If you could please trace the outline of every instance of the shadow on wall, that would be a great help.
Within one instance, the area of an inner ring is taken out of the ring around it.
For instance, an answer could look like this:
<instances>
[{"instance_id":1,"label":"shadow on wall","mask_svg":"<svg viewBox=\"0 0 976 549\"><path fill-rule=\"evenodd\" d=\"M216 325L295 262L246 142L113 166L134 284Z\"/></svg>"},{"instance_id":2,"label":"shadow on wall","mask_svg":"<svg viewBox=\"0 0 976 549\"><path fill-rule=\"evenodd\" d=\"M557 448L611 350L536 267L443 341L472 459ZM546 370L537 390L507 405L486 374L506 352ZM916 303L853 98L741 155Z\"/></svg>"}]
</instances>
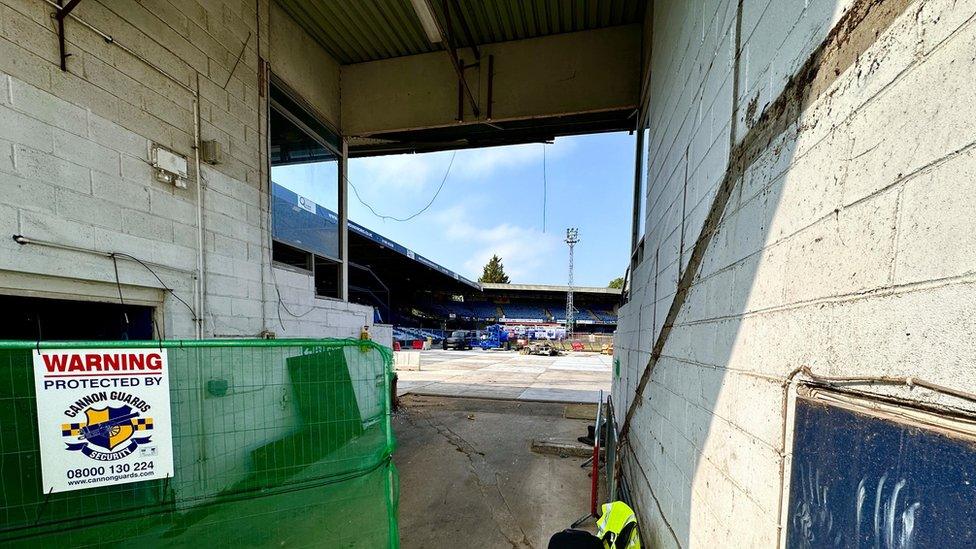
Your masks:
<instances>
[{"instance_id":1,"label":"shadow on wall","mask_svg":"<svg viewBox=\"0 0 976 549\"><path fill-rule=\"evenodd\" d=\"M912 95L926 75L910 73L930 55L952 56L940 47L972 18L938 1L886 0L759 2L733 0L719 6L710 22L702 13L701 44L717 43L713 59L697 60L685 87L700 82L699 89L668 94L667 82L689 51L664 42L698 6L682 2L655 2L651 92L651 195L644 264L637 269L627 316L631 335L630 377L616 382L625 408L636 393L644 397L619 420L628 437L623 468L641 516L646 544L655 548L735 542L739 547L774 547L779 542L783 418L784 381L792 370L806 364L828 374L889 374L897 368L920 375L908 349L900 355L890 350L919 344L891 340L904 323L916 323L915 337L944 338L938 328L965 319L964 310L936 321L910 320L905 305L893 306L908 282L895 273L902 195L907 180L956 155L967 154L972 144L934 137L942 132L925 110L945 100L934 92ZM701 147L694 130L688 138L674 102L685 107L702 128L713 111L712 120L732 120L714 141ZM731 101L708 103L707 87L731 77ZM701 183L715 149L728 155L715 184ZM931 134L932 139L908 154L894 146L909 132ZM868 325L843 325L837 320L867 318L870 311L898 316ZM935 72L945 87L966 76L967 67ZM633 354L650 347L654 336L649 368ZM725 65L723 43L735 54L730 68ZM899 104L910 99L920 102L914 111ZM948 57L925 66L948 66L953 59ZM694 96L686 106L675 95ZM786 73L777 85L775 69Z\"/></svg>"}]
</instances>

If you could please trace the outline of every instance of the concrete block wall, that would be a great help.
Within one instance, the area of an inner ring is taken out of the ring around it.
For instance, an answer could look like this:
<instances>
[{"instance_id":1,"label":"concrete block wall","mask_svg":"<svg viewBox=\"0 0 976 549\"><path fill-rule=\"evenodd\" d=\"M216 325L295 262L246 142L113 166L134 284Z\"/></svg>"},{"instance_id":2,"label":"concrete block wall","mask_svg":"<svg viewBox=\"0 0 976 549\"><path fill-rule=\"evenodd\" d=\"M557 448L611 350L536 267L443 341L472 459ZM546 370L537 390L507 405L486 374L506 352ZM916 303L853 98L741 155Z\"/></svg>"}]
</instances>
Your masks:
<instances>
[{"instance_id":1,"label":"concrete block wall","mask_svg":"<svg viewBox=\"0 0 976 549\"><path fill-rule=\"evenodd\" d=\"M195 333L193 315L175 296L193 305L198 249L197 204L203 203L204 302L203 325L205 337L254 337L266 329L282 337L357 337L363 324L372 325L372 308L316 297L310 276L271 267L267 187L262 175L265 161L266 101L259 92L259 54L273 65L301 65L309 52L279 48L271 52L270 0L85 0L72 12L143 57L142 61L73 20L66 20L67 72L61 71L53 7L40 0L0 0L0 230L0 277L28 274L79 282L74 289L102 285L115 291L114 262L103 253L120 252L151 262L162 283L140 264L120 258L118 265L122 288L172 288L172 294L142 291L139 295L163 295L158 314L166 338L193 338ZM284 364L192 364L173 382L179 412L215 428L211 433L189 431L177 450L177 460L198 475L181 479L173 487L191 495L230 486L244 475L249 451L290 432L295 424L294 407L279 405L287 376ZM149 144L157 143L191 159L187 190L155 180L149 162ZM201 169L202 196L198 196L193 167L194 121L193 93L199 78L201 139L218 141L224 148L223 162ZM243 387L269 386L269 390L223 400L206 398L193 375L228 377ZM316 104L336 103L338 82L318 80L291 82ZM242 429L244 399L265 411L260 424ZM20 246L9 237L16 234L69 246L72 250L34 245ZM99 291L84 297L103 300L113 292ZM280 298L296 316L278 307ZM165 77L152 64L176 79Z\"/></svg>"},{"instance_id":2,"label":"concrete block wall","mask_svg":"<svg viewBox=\"0 0 976 549\"><path fill-rule=\"evenodd\" d=\"M5 234L0 245L0 270L116 284L111 258L83 252L19 245L10 238L13 233L88 250L125 253L162 266L157 273L169 288L189 303L193 302L196 261L195 204L174 189L133 173L127 164L138 160L129 153L139 150L138 161L146 162L147 141L136 133L0 69L0 103L0 200L3 204ZM193 315L170 295L162 304L166 337L193 337ZM123 284L155 288L162 286L148 270L128 260L119 260L119 278ZM10 17L6 7L4 25Z\"/></svg>"},{"instance_id":3,"label":"concrete block wall","mask_svg":"<svg viewBox=\"0 0 976 549\"><path fill-rule=\"evenodd\" d=\"M373 317L360 308L331 300L315 299L310 278L302 286L307 294L300 297L322 312L313 318L278 320L277 295L271 274L266 193L262 179L265 100L258 91L258 47L271 64L285 68L299 66L307 52L269 47L285 38L272 36L274 27L294 41L297 28L282 20L286 16L266 0L83 2L73 12L173 77L175 81L69 18L66 23L67 72L60 71L53 7L40 0L1 0L0 5L0 186L5 228L29 237L101 252L122 252L161 265L160 278L187 302L192 304L197 256L197 203L203 199L205 285L204 332L209 336L254 336L267 329L286 337L319 334L353 338ZM6 238L0 246L0 269L114 283L112 260L93 254L18 245ZM203 196L198 198L192 172L187 190L156 181L148 159L149 144L157 143L188 157L193 172L193 93L199 78L201 138L219 141L225 153L221 164L201 168ZM284 72L313 104L331 105L337 102L338 73L309 74ZM162 303L167 337L193 337L193 316L170 295ZM152 274L130 261L119 261L122 283L160 288ZM337 125L337 108L325 108L327 121ZM315 47L306 39L304 50Z\"/></svg>"},{"instance_id":4,"label":"concrete block wall","mask_svg":"<svg viewBox=\"0 0 976 549\"><path fill-rule=\"evenodd\" d=\"M370 329L370 335L372 340L386 347L393 348L393 326L390 324L373 324Z\"/></svg>"},{"instance_id":5,"label":"concrete block wall","mask_svg":"<svg viewBox=\"0 0 976 549\"><path fill-rule=\"evenodd\" d=\"M789 517L780 516L784 379L801 365L823 375L917 376L964 390L976 381L968 362L976 350L971 334L976 326L976 259L972 208L976 199L976 134L972 115L976 3L945 0L834 1L706 0L702 2L654 2L649 110L648 183L644 261L634 269L632 298L621 310L615 350L622 366L613 388L619 422L635 397L635 388L662 331L667 337L632 421L623 469L639 509L645 541L656 547L775 546ZM677 290L697 246L704 252L684 293ZM699 243L705 221L715 208L713 237ZM663 326L673 305L677 313L672 326ZM937 399L915 391L909 399ZM726 202L718 189L732 188Z\"/></svg>"},{"instance_id":6,"label":"concrete block wall","mask_svg":"<svg viewBox=\"0 0 976 549\"><path fill-rule=\"evenodd\" d=\"M348 337L359 338L363 325L373 326L373 307L314 297L314 283L310 276L303 272L281 267L274 267L274 279L281 296L281 304L280 308L285 332L290 337ZM274 291L273 284L269 291Z\"/></svg>"}]
</instances>

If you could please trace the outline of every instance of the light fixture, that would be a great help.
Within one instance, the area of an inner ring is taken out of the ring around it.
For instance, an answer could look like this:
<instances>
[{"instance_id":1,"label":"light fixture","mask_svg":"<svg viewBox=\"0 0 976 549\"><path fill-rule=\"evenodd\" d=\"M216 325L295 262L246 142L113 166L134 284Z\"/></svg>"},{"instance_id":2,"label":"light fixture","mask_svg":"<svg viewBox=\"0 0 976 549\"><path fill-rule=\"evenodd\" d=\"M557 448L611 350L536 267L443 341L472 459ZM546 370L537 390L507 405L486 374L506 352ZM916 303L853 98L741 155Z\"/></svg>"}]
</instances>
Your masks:
<instances>
[{"instance_id":1,"label":"light fixture","mask_svg":"<svg viewBox=\"0 0 976 549\"><path fill-rule=\"evenodd\" d=\"M428 0L411 0L414 11L420 20L422 26L430 42L434 44L438 44L442 42L442 36L431 7Z\"/></svg>"},{"instance_id":2,"label":"light fixture","mask_svg":"<svg viewBox=\"0 0 976 549\"><path fill-rule=\"evenodd\" d=\"M158 144L150 143L149 148L150 163L154 169L155 179L161 182L172 184L177 187L183 189L187 189L188 165L187 158Z\"/></svg>"}]
</instances>

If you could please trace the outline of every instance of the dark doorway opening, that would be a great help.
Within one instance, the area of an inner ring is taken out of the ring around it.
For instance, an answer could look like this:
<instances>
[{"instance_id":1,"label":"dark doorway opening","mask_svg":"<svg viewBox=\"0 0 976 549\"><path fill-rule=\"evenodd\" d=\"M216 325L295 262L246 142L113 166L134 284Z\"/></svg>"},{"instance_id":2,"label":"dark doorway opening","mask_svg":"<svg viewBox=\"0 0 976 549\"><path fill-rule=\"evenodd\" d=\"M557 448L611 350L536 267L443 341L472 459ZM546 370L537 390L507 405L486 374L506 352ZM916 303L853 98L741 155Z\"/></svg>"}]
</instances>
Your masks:
<instances>
[{"instance_id":1,"label":"dark doorway opening","mask_svg":"<svg viewBox=\"0 0 976 549\"><path fill-rule=\"evenodd\" d=\"M148 306L53 299L0 295L0 340L145 340L154 339L153 308Z\"/></svg>"}]
</instances>

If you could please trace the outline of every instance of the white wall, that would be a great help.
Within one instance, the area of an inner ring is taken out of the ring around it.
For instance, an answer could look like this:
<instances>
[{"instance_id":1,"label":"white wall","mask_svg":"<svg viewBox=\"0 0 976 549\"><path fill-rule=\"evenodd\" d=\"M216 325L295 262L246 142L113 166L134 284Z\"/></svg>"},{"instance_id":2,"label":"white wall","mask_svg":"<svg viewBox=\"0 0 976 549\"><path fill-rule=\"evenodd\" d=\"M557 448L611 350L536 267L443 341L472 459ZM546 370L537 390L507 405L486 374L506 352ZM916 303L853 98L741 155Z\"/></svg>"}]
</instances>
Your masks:
<instances>
[{"instance_id":1,"label":"white wall","mask_svg":"<svg viewBox=\"0 0 976 549\"><path fill-rule=\"evenodd\" d=\"M615 349L623 368L613 387L621 421L674 299L721 183L732 172L732 193L688 289L633 420L624 469L638 504L645 539L664 547L714 546L774 547L779 517L783 381L796 367L807 365L819 374L916 376L960 388L971 387L976 376L967 364L976 351L972 336L976 323L975 185L976 159L973 115L976 26L974 2L885 0L864 11L865 1L744 0L741 15L734 0L707 0L703 2L665 1L655 2L649 104L650 125L647 228L643 262L634 270L632 300L621 309ZM783 115L760 119L815 50L827 40L822 69L788 104L804 106L798 119ZM747 159L740 174L728 158L741 154ZM743 153L743 143L759 138L756 154ZM741 56L734 59L738 27ZM858 17L842 20L852 8Z\"/></svg>"},{"instance_id":2,"label":"white wall","mask_svg":"<svg viewBox=\"0 0 976 549\"><path fill-rule=\"evenodd\" d=\"M0 288L5 294L38 289L80 299L114 302L118 299L113 264L103 253L122 252L153 263L159 278L192 306L198 253L197 206L199 199L192 172L187 190L156 181L147 160L149 143L159 143L193 159L193 95L179 84L193 88L200 78L202 138L223 144L224 162L202 168L205 289L204 336L254 337L266 329L282 337L358 337L362 325L372 325L372 308L316 297L310 276L276 268L272 274L264 162L265 100L258 90L258 48L284 68L306 60L309 51L269 50L269 2L248 0L202 1L83 1L73 12L177 78L179 85L71 19L66 21L68 72L61 72L52 9L41 0L0 0ZM176 459L185 475L172 487L187 496L227 488L245 475L250 451L293 431L297 413L285 399L289 394L284 361L260 362L266 355L249 356L220 363L198 358L177 365L173 380L175 417L182 426ZM127 260L119 260L119 278L129 298L161 307L166 338L194 338L193 315L142 266ZM338 117L337 81L304 81L301 72L284 76L325 111ZM205 382L212 377L228 378L238 392L218 399L205 395ZM78 251L14 243L14 234L76 247ZM243 413L245 399L259 415ZM289 315L278 303L278 291L282 300L296 316ZM244 54L234 73L230 73L243 47Z\"/></svg>"},{"instance_id":3,"label":"white wall","mask_svg":"<svg viewBox=\"0 0 976 549\"><path fill-rule=\"evenodd\" d=\"M115 289L113 262L103 255L16 244L8 237L14 233L98 252L121 252L155 263L160 279L192 306L198 245L196 212L198 197L192 172L187 190L156 181L148 161L149 144L158 143L188 157L193 172L193 94L180 85L192 88L200 81L202 139L215 139L223 145L224 161L202 167L205 284L204 333L208 336L256 336L266 329L281 336L357 337L362 325L373 323L367 308L315 297L310 277L295 282L289 276L280 290L285 298L314 311L298 319L278 310L278 291L271 276L266 188L263 178L265 103L258 90L258 46L290 85L299 90L334 123L338 123L338 67L325 63L327 55L266 1L235 0L226 2L160 1L150 9L137 2L83 2L73 12L174 77L177 83L74 21L66 21L67 73L60 70L53 9L40 0L0 0L0 226L7 236L0 240L0 271L60 277L74 281L94 282ZM193 315L170 294L165 294L161 304L167 338L194 337ZM119 260L120 280L127 287L156 289L162 286L146 269L128 260ZM294 68L307 63L308 54L330 69L311 73ZM100 289L80 297L112 300ZM301 48L282 47L299 40Z\"/></svg>"},{"instance_id":4,"label":"white wall","mask_svg":"<svg viewBox=\"0 0 976 549\"><path fill-rule=\"evenodd\" d=\"M328 337L359 338L363 325L373 326L373 307L343 302L333 299L314 297L314 281L310 275L287 268L274 267L274 278L281 293L281 304L280 309L284 333L289 337Z\"/></svg>"}]
</instances>

